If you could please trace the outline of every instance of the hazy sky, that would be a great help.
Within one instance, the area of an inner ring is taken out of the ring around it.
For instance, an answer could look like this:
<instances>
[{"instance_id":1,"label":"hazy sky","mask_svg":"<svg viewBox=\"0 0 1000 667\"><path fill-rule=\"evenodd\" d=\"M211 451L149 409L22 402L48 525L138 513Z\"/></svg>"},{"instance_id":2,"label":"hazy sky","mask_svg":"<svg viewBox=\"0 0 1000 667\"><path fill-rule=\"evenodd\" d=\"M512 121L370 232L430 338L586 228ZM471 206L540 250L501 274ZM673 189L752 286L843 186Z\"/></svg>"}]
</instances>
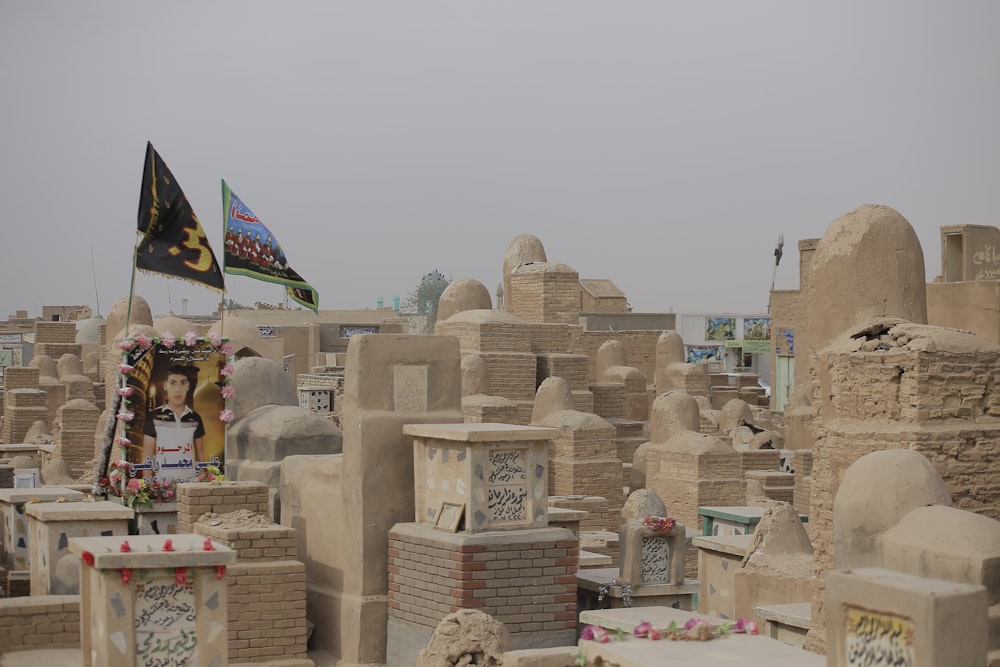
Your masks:
<instances>
[{"instance_id":1,"label":"hazy sky","mask_svg":"<svg viewBox=\"0 0 1000 667\"><path fill-rule=\"evenodd\" d=\"M186 193L221 261L222 225L220 179L224 179L275 234L293 267L319 291L321 309L374 308L378 298L404 297L433 268L452 278L475 278L495 291L508 241L524 232L540 237L550 260L571 265L584 278L611 278L639 312L764 312L777 236L787 241L776 287L797 287L797 240L820 236L835 218L866 202L892 205L912 223L923 245L928 280L940 273L940 225L1000 223L1000 2L750 2L436 1L180 2L1 0L0 8L0 320L20 308L40 316L42 305L95 304L94 273L102 316L116 299L128 294L145 144L151 140ZM179 281L138 273L136 288L157 313L212 312L216 293ZM242 302L284 300L282 287L227 275L229 295Z\"/></svg>"}]
</instances>

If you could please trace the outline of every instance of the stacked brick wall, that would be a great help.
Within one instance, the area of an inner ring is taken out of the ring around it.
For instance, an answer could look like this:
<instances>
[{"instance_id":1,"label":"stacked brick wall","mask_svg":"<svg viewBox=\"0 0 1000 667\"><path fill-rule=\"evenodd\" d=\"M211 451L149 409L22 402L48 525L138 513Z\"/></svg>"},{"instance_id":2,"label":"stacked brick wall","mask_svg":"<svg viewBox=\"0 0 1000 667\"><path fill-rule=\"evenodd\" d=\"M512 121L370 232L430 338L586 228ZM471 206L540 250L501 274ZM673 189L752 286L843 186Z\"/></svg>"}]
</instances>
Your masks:
<instances>
[{"instance_id":1,"label":"stacked brick wall","mask_svg":"<svg viewBox=\"0 0 1000 667\"><path fill-rule=\"evenodd\" d=\"M622 462L617 456L617 446L612 440L615 433L613 428L605 421L602 426L589 425L585 428L561 428L551 442L549 449L549 493L556 496L578 496L601 497L607 500L607 521L597 529L602 530L617 530L620 523L620 514L624 501L622 483L624 475ZM594 423L604 421L592 416Z\"/></svg>"},{"instance_id":2,"label":"stacked brick wall","mask_svg":"<svg viewBox=\"0 0 1000 667\"><path fill-rule=\"evenodd\" d=\"M23 442L25 435L34 422L39 420L48 423L48 411L46 405L46 392L36 389L8 389L5 393L5 407L2 434L3 441L7 443L18 443Z\"/></svg>"},{"instance_id":3,"label":"stacked brick wall","mask_svg":"<svg viewBox=\"0 0 1000 667\"><path fill-rule=\"evenodd\" d=\"M67 463L74 478L83 475L94 455L94 435L102 412L93 403L81 400L74 400L59 408L53 429L56 437L56 448L57 456Z\"/></svg>"},{"instance_id":4,"label":"stacked brick wall","mask_svg":"<svg viewBox=\"0 0 1000 667\"><path fill-rule=\"evenodd\" d=\"M542 352L548 352L553 353L558 352L567 353L571 352L572 334L580 328L574 321L573 326L555 323L530 322L524 325L529 334L530 340L530 350L537 353Z\"/></svg>"},{"instance_id":5,"label":"stacked brick wall","mask_svg":"<svg viewBox=\"0 0 1000 667\"><path fill-rule=\"evenodd\" d=\"M795 488L793 505L800 514L808 514L810 510L811 487L813 460L813 450L796 450L794 462ZM807 526L807 531L812 539L810 522Z\"/></svg>"},{"instance_id":6,"label":"stacked brick wall","mask_svg":"<svg viewBox=\"0 0 1000 667\"><path fill-rule=\"evenodd\" d=\"M746 486L743 474L741 458L735 453L714 453L702 454L676 449L665 450L655 446L649 453L660 460L651 469L659 470L651 477L647 476L647 487L656 492L667 504L670 514L686 527L696 530L701 523L697 511L700 506L739 506L745 504Z\"/></svg>"},{"instance_id":7,"label":"stacked brick wall","mask_svg":"<svg viewBox=\"0 0 1000 667\"><path fill-rule=\"evenodd\" d=\"M436 332L441 335L451 335L458 338L461 354L481 352L531 352L530 330L520 323L491 321L470 321L459 318L451 318L437 325Z\"/></svg>"},{"instance_id":8,"label":"stacked brick wall","mask_svg":"<svg viewBox=\"0 0 1000 667\"><path fill-rule=\"evenodd\" d=\"M579 531L588 532L605 531L609 525L615 525L617 531L617 524L621 523L620 515L612 515L609 511L607 498L592 496L565 496L549 495L549 507L577 510L587 512L580 522Z\"/></svg>"},{"instance_id":9,"label":"stacked brick wall","mask_svg":"<svg viewBox=\"0 0 1000 667\"><path fill-rule=\"evenodd\" d=\"M618 383L590 383L589 387L594 397L593 413L606 419L611 418L624 418L626 413L626 398L625 385Z\"/></svg>"},{"instance_id":10,"label":"stacked brick wall","mask_svg":"<svg viewBox=\"0 0 1000 667\"><path fill-rule=\"evenodd\" d=\"M79 648L81 644L80 615L80 597L76 594L55 596L38 596L0 599L0 656L6 652L64 648Z\"/></svg>"},{"instance_id":11,"label":"stacked brick wall","mask_svg":"<svg viewBox=\"0 0 1000 667\"><path fill-rule=\"evenodd\" d=\"M40 376L40 372L38 368L26 367L15 367L7 367L4 372L3 382L5 391L17 389L39 389Z\"/></svg>"},{"instance_id":12,"label":"stacked brick wall","mask_svg":"<svg viewBox=\"0 0 1000 667\"><path fill-rule=\"evenodd\" d=\"M195 523L195 532L228 544L237 551L237 563L227 568L228 627L230 661L238 663L284 660L307 660L306 581L304 563L297 560L296 529L276 525L236 528Z\"/></svg>"},{"instance_id":13,"label":"stacked brick wall","mask_svg":"<svg viewBox=\"0 0 1000 667\"><path fill-rule=\"evenodd\" d=\"M537 381L539 385L547 378L555 376L562 377L573 391L588 391L589 385L593 380L588 358L584 355L561 353L543 353L537 355Z\"/></svg>"},{"instance_id":14,"label":"stacked brick wall","mask_svg":"<svg viewBox=\"0 0 1000 667\"><path fill-rule=\"evenodd\" d=\"M216 482L200 483L196 482L180 484L177 491L178 521L178 531L182 533L190 533L201 514L210 513L226 514L242 509L270 517L267 484L260 482L236 482L226 481L220 483Z\"/></svg>"},{"instance_id":15,"label":"stacked brick wall","mask_svg":"<svg viewBox=\"0 0 1000 667\"><path fill-rule=\"evenodd\" d=\"M497 532L483 538L483 543L456 543L426 539L409 530L411 524L397 526L389 535L389 617L431 630L448 614L461 609L477 609L498 619L517 640L517 635L573 630L577 623L576 577L578 558L578 542L574 539L526 542L532 531L520 532L515 539L497 539Z\"/></svg>"},{"instance_id":16,"label":"stacked brick wall","mask_svg":"<svg viewBox=\"0 0 1000 667\"><path fill-rule=\"evenodd\" d=\"M36 345L35 352L36 356L46 355L57 361L65 354L70 354L78 357L82 355L82 345L74 343L44 343Z\"/></svg>"},{"instance_id":17,"label":"stacked brick wall","mask_svg":"<svg viewBox=\"0 0 1000 667\"><path fill-rule=\"evenodd\" d=\"M0 488L14 488L14 469L12 465L0 464Z\"/></svg>"},{"instance_id":18,"label":"stacked brick wall","mask_svg":"<svg viewBox=\"0 0 1000 667\"><path fill-rule=\"evenodd\" d=\"M744 473L748 471L778 471L780 468L780 451L771 449L761 449L759 450L744 450L739 452L741 461L741 468Z\"/></svg>"},{"instance_id":19,"label":"stacked brick wall","mask_svg":"<svg viewBox=\"0 0 1000 667\"><path fill-rule=\"evenodd\" d=\"M813 629L806 644L816 651L825 649L825 572L833 568L833 502L844 472L854 461L871 452L892 449L912 449L926 456L943 478L957 508L1000 520L1000 425L991 423L1000 413L1000 354L990 350L961 354L944 351L922 352L897 347L886 351L830 352L813 357L812 376L814 380L813 401L822 417L814 423L813 463L810 476L809 532L814 548L814 561L818 577L813 598Z\"/></svg>"},{"instance_id":20,"label":"stacked brick wall","mask_svg":"<svg viewBox=\"0 0 1000 667\"><path fill-rule=\"evenodd\" d=\"M35 323L35 335L36 351L39 344L74 344L76 340L77 331L75 322L65 322L61 321L55 322L39 321ZM52 357L57 360L60 357Z\"/></svg>"},{"instance_id":21,"label":"stacked brick wall","mask_svg":"<svg viewBox=\"0 0 1000 667\"><path fill-rule=\"evenodd\" d=\"M510 274L511 287L507 297L510 301L512 314L530 322L559 323L578 326L580 313L580 295L579 274L565 265L539 263L532 265L521 265Z\"/></svg>"},{"instance_id":22,"label":"stacked brick wall","mask_svg":"<svg viewBox=\"0 0 1000 667\"><path fill-rule=\"evenodd\" d=\"M506 352L481 352L480 354L489 378L491 394L509 399L513 401L526 401L533 402L537 386L536 374L537 368L535 355L530 353Z\"/></svg>"},{"instance_id":23,"label":"stacked brick wall","mask_svg":"<svg viewBox=\"0 0 1000 667\"><path fill-rule=\"evenodd\" d=\"M585 354L590 360L591 372L596 378L596 364L597 352L603 343L610 340L619 341L625 349L628 365L637 369L643 373L647 379L647 383L652 383L654 377L656 364L656 344L663 331L585 331L575 330L572 335L572 352L579 354Z\"/></svg>"}]
</instances>

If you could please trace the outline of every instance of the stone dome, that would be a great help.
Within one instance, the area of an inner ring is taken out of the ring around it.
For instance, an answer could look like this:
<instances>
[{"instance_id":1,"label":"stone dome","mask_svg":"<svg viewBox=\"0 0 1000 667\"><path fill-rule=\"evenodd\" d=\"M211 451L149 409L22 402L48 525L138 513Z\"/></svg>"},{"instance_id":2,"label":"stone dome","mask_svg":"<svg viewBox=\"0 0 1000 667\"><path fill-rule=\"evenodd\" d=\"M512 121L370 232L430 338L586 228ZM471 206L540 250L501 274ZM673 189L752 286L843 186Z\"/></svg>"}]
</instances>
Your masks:
<instances>
[{"instance_id":1,"label":"stone dome","mask_svg":"<svg viewBox=\"0 0 1000 667\"><path fill-rule=\"evenodd\" d=\"M100 315L77 321L76 327L77 331L75 341L78 344L99 343L100 326L105 324L106 320Z\"/></svg>"}]
</instances>

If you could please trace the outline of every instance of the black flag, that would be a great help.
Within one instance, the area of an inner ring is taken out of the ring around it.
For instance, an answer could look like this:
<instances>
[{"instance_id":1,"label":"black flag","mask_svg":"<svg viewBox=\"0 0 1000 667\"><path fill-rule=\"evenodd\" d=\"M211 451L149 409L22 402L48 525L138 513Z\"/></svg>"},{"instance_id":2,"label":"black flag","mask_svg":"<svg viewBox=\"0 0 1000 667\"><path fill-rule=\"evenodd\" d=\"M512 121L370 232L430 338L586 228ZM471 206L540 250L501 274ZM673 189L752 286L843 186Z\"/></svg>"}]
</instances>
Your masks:
<instances>
[{"instance_id":1,"label":"black flag","mask_svg":"<svg viewBox=\"0 0 1000 667\"><path fill-rule=\"evenodd\" d=\"M186 197L171 173L151 144L147 142L147 147L138 214L138 230L143 236L136 250L136 268L148 272L184 279L218 291L225 291L223 274L201 226Z\"/></svg>"},{"instance_id":2,"label":"black flag","mask_svg":"<svg viewBox=\"0 0 1000 667\"><path fill-rule=\"evenodd\" d=\"M783 254L783 233L779 237L778 243L774 252L775 260L775 266L777 267Z\"/></svg>"}]
</instances>

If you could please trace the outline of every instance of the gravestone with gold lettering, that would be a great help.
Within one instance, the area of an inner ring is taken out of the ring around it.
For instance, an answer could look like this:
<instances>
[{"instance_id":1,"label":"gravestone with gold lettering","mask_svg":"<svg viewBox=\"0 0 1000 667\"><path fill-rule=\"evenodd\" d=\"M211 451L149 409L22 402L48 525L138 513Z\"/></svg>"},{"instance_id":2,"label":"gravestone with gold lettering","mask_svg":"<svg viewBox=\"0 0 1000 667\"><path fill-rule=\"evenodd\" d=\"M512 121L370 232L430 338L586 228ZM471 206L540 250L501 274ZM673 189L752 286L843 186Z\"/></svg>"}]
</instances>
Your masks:
<instances>
[{"instance_id":1,"label":"gravestone with gold lettering","mask_svg":"<svg viewBox=\"0 0 1000 667\"><path fill-rule=\"evenodd\" d=\"M226 566L235 563L237 553L221 543L193 534L169 536L93 537L70 539L69 548L82 559L80 580L81 640L84 667L177 667L198 665L220 667L228 666L228 638Z\"/></svg>"}]
</instances>

